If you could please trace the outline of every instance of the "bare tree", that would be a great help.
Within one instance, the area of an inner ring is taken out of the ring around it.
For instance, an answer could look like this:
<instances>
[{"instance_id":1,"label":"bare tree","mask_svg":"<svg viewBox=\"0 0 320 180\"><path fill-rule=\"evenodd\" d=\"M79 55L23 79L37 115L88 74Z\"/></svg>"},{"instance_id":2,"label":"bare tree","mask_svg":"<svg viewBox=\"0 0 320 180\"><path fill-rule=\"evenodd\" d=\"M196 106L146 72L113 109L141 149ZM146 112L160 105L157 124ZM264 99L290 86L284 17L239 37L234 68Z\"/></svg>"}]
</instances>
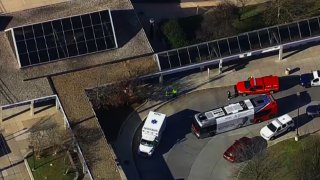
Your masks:
<instances>
[{"instance_id":1,"label":"bare tree","mask_svg":"<svg viewBox=\"0 0 320 180\"><path fill-rule=\"evenodd\" d=\"M32 148L34 152L34 156L37 158L40 158L40 156L44 148L43 139L43 134L39 131L33 131L35 132L31 132L29 137L29 141L30 145Z\"/></svg>"},{"instance_id":2,"label":"bare tree","mask_svg":"<svg viewBox=\"0 0 320 180\"><path fill-rule=\"evenodd\" d=\"M298 4L295 0L271 0L267 5L266 12L265 10L264 16L264 20L266 24L266 25L270 25L286 23L299 19L304 18L308 15L308 9L310 9L310 7L314 6L316 2L315 0L300 0Z\"/></svg>"},{"instance_id":3,"label":"bare tree","mask_svg":"<svg viewBox=\"0 0 320 180\"><path fill-rule=\"evenodd\" d=\"M244 162L237 166L234 170L233 175L232 175L234 179L238 179L239 175L242 179L251 180L265 180L274 179L277 168L281 167L281 162L277 161L277 157L275 155L271 154L266 151L267 146L267 142L260 137L255 137L252 139L254 144L238 146L236 154L238 162Z\"/></svg>"},{"instance_id":4,"label":"bare tree","mask_svg":"<svg viewBox=\"0 0 320 180\"><path fill-rule=\"evenodd\" d=\"M227 1L218 5L216 8L209 11L203 15L203 20L201 25L201 29L197 32L197 39L202 41L206 41L209 39L217 39L223 37L229 36L235 33L235 29L232 24L234 19L238 17L238 13L239 9L236 5L228 1Z\"/></svg>"},{"instance_id":5,"label":"bare tree","mask_svg":"<svg viewBox=\"0 0 320 180\"><path fill-rule=\"evenodd\" d=\"M281 162L279 162L277 157L276 157L272 154L267 153L263 153L258 156L255 156L250 160L246 163L243 164L238 167L237 168L235 172L234 177L238 177L239 176L247 180L258 180L256 179L263 180L276 179L276 173L278 168L282 166Z\"/></svg>"},{"instance_id":6,"label":"bare tree","mask_svg":"<svg viewBox=\"0 0 320 180\"><path fill-rule=\"evenodd\" d=\"M70 129L66 129L62 127L53 127L55 128L48 129L44 131L47 136L48 139L47 140L52 148L53 152L53 155L56 155L58 152L66 150L70 146L69 143L71 143L73 138L72 133Z\"/></svg>"}]
</instances>

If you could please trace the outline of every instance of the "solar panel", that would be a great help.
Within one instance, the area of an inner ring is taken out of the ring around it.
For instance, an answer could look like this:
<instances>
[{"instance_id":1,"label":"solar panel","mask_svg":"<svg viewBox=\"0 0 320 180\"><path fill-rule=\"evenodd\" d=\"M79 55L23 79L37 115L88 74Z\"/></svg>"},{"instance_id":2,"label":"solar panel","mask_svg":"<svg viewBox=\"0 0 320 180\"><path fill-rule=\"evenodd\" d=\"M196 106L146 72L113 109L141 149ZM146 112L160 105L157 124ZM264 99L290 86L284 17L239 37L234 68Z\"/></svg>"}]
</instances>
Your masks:
<instances>
[{"instance_id":1,"label":"solar panel","mask_svg":"<svg viewBox=\"0 0 320 180\"><path fill-rule=\"evenodd\" d=\"M111 14L109 10L100 11L76 16L67 17L40 23L13 28L13 35L16 46L16 53L21 67L25 67L44 63L72 57L118 48L113 27Z\"/></svg>"},{"instance_id":2,"label":"solar panel","mask_svg":"<svg viewBox=\"0 0 320 180\"><path fill-rule=\"evenodd\" d=\"M207 61L216 60L220 58L225 58L234 57L241 54L264 49L270 48L289 43L310 38L316 36L320 36L320 24L319 17L312 17L312 18L286 24L269 27L245 33L240 34L236 36L215 40L198 44L180 48L158 53L157 55L161 71L172 69L183 66L187 66L193 64L202 63Z\"/></svg>"}]
</instances>

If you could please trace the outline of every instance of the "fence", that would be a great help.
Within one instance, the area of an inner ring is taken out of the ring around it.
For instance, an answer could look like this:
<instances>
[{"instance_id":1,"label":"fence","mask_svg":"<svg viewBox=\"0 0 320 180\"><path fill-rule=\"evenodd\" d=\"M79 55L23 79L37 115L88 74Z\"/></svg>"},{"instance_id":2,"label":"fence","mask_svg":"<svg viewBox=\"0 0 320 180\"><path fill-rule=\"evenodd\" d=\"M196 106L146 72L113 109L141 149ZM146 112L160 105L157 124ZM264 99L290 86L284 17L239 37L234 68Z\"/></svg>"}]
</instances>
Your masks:
<instances>
[{"instance_id":1,"label":"fence","mask_svg":"<svg viewBox=\"0 0 320 180\"><path fill-rule=\"evenodd\" d=\"M29 109L32 111L33 107L37 105L42 105L42 103L46 103L48 102L51 104L54 100L55 102L54 103L57 109L63 114L64 124L65 128L68 129L66 128L71 129L70 124L66 116L62 106L59 99L57 95L53 95L51 96L47 96L30 100L24 101L19 102L17 103L1 106L0 105L1 117L1 121L3 118L3 112L4 110L8 110L14 108L20 108L24 106L30 106L26 108ZM93 179L93 178L85 160L80 147L75 138L74 134L72 134L72 136L76 143L75 142L77 150L79 159L80 159L84 172L83 173L88 175L90 179L94 180Z\"/></svg>"}]
</instances>

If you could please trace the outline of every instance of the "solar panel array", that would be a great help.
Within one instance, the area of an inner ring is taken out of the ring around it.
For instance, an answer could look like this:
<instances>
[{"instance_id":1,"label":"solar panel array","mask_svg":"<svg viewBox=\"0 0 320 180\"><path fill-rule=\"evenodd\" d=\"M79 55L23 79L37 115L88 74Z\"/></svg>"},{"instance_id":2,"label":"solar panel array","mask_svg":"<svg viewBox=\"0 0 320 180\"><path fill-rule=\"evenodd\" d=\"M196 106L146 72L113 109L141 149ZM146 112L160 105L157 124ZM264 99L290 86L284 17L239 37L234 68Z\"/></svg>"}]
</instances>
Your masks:
<instances>
[{"instance_id":1,"label":"solar panel array","mask_svg":"<svg viewBox=\"0 0 320 180\"><path fill-rule=\"evenodd\" d=\"M181 48L158 53L157 55L159 60L160 67L162 71L188 65L226 57L272 47L279 45L301 40L320 35L320 30L319 17L315 17L310 19L287 24L270 27L258 30L245 33L232 37L211 41L190 46Z\"/></svg>"},{"instance_id":2,"label":"solar panel array","mask_svg":"<svg viewBox=\"0 0 320 180\"><path fill-rule=\"evenodd\" d=\"M20 62L21 67L24 67L77 56L112 49L117 47L116 39L114 33L111 16L109 10L105 10L96 12L54 20L36 24L13 28L13 33L17 49L18 58Z\"/></svg>"}]
</instances>

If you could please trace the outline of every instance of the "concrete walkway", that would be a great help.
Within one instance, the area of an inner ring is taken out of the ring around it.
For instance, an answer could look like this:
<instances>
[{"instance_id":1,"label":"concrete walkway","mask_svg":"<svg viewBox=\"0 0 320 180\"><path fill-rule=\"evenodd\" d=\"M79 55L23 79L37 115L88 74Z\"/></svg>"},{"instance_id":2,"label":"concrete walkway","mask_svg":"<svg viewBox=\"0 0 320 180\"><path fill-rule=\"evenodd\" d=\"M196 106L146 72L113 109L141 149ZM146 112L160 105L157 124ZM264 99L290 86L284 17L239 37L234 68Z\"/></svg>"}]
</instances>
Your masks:
<instances>
[{"instance_id":1,"label":"concrete walkway","mask_svg":"<svg viewBox=\"0 0 320 180\"><path fill-rule=\"evenodd\" d=\"M272 75L284 76L286 68L296 69L293 75L298 75L301 73L310 72L311 70L320 69L320 45L319 45L308 48L300 48L302 49L297 51L285 52L284 55L285 59L281 62L277 61L278 56L276 55L253 60L244 65L242 69L235 70L234 66L226 67L224 73L217 75L217 69L210 70L210 77L208 78L207 70L201 73L193 74L170 83L170 85L178 88L178 91L188 93L202 89L205 89L217 87L234 85L237 81L246 79L250 76L257 76ZM115 150L118 158L128 179L139 179L139 175L136 169L133 158L131 145L135 131L146 117L148 112L151 110L155 110L165 103L160 101L149 101L136 109L136 111L131 114L123 125L119 133L118 139L115 143Z\"/></svg>"}]
</instances>

